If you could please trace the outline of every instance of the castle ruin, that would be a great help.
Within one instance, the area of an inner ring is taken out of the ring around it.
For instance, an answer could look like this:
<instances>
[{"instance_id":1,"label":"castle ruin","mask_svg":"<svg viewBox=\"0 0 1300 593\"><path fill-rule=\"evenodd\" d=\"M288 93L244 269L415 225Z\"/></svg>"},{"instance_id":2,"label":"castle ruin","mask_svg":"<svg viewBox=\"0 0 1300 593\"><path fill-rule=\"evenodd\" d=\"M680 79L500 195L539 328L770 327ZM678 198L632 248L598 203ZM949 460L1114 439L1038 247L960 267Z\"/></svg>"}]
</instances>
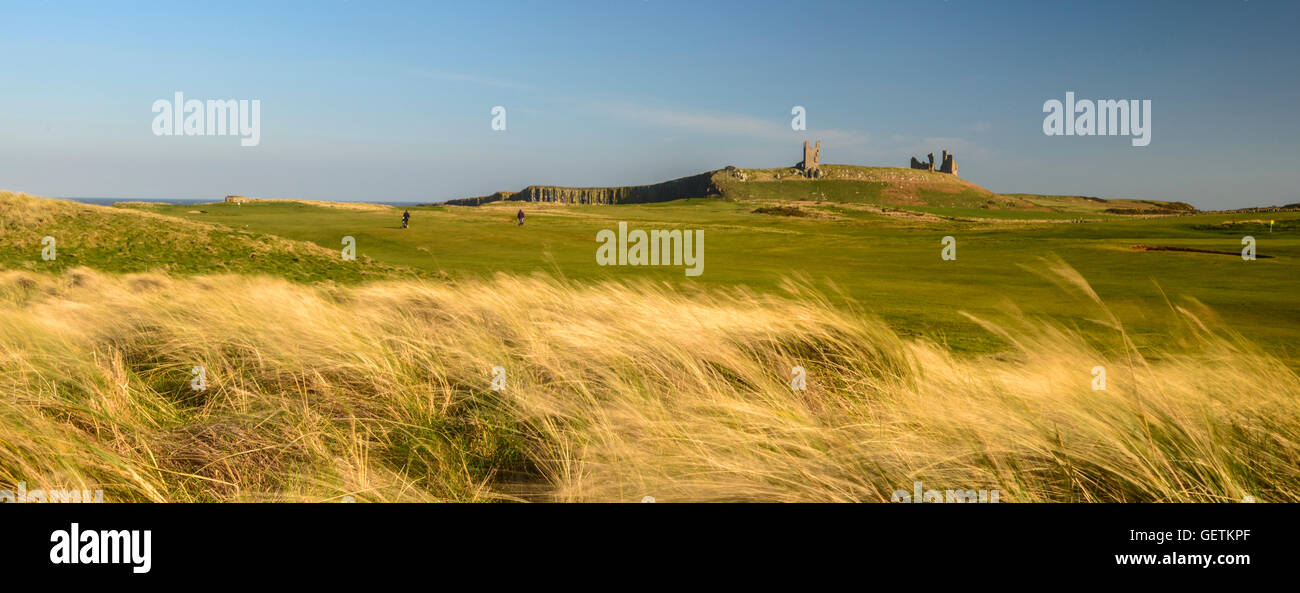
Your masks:
<instances>
[{"instance_id":1,"label":"castle ruin","mask_svg":"<svg viewBox=\"0 0 1300 593\"><path fill-rule=\"evenodd\" d=\"M954 155L946 150L942 150L942 159L938 168L938 172L951 174L958 177L957 166L955 162ZM911 158L910 167L913 169L936 171L934 153L928 153L926 162L922 162L914 157Z\"/></svg>"},{"instance_id":2,"label":"castle ruin","mask_svg":"<svg viewBox=\"0 0 1300 593\"><path fill-rule=\"evenodd\" d=\"M809 142L805 141L803 147L803 160L796 164L796 168L800 169L806 177L821 177L821 171L819 167L820 149L820 140L818 140L814 146L810 146Z\"/></svg>"}]
</instances>

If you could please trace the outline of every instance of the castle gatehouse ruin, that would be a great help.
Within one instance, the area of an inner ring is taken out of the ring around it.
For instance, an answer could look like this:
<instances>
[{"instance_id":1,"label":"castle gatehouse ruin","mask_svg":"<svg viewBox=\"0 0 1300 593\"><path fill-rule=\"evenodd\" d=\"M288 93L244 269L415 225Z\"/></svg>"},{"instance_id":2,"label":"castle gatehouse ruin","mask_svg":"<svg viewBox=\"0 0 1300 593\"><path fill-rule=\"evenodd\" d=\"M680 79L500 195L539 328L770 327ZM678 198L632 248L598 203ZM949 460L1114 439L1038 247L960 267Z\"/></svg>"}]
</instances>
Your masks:
<instances>
[{"instance_id":1,"label":"castle gatehouse ruin","mask_svg":"<svg viewBox=\"0 0 1300 593\"><path fill-rule=\"evenodd\" d=\"M946 150L942 150L942 159L937 172L952 174L957 177L957 166L955 163L954 155ZM928 161L924 162L919 160L914 157L911 158L910 167L916 169L932 171L936 171L934 155L932 152L927 155Z\"/></svg>"},{"instance_id":2,"label":"castle gatehouse ruin","mask_svg":"<svg viewBox=\"0 0 1300 593\"><path fill-rule=\"evenodd\" d=\"M796 164L796 168L800 169L806 177L814 178L820 177L822 172L819 167L820 149L820 140L818 140L815 145L810 147L809 141L805 141L803 145L803 160Z\"/></svg>"}]
</instances>

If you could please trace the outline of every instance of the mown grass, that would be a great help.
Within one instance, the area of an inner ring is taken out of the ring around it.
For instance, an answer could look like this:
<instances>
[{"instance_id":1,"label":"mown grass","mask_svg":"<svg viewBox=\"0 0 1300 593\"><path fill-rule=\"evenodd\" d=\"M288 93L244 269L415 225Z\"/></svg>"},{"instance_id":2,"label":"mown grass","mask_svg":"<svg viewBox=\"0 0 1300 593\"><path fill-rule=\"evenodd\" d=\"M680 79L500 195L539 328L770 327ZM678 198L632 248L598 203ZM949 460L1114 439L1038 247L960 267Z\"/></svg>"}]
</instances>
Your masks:
<instances>
[{"instance_id":1,"label":"mown grass","mask_svg":"<svg viewBox=\"0 0 1300 593\"><path fill-rule=\"evenodd\" d=\"M1125 327L1072 268L1050 258L1032 263L1095 326L1084 333L1038 317L1009 312L1006 325L973 319L1012 347L995 357L959 357L943 344L902 336L870 313L836 305L818 290L788 281L774 294L647 281L587 282L503 274L451 283L409 280L343 286L239 275L104 274L79 267L56 275L9 270L0 276L0 483L26 482L30 488L104 489L109 501L359 500L364 501L640 501L884 501L918 481L933 489L997 489L1003 501L1236 501L1249 494L1264 502L1300 500L1300 378L1283 362L1220 324L1194 300L1176 299L1160 309L1180 329L1157 350L1138 351ZM807 391L794 391L789 383L794 365L807 369ZM208 389L197 393L189 386L195 365L205 368ZM1092 389L1093 367L1107 368L1107 390ZM506 368L505 390L491 390L491 368Z\"/></svg>"},{"instance_id":2,"label":"mown grass","mask_svg":"<svg viewBox=\"0 0 1300 593\"><path fill-rule=\"evenodd\" d=\"M906 206L904 209L953 218L1023 220L1047 220L1066 221L1079 220L1102 221L1107 217L1113 215L1091 214L1084 214L1077 212L1059 212L1047 210L1033 210L994 208L982 208L931 206Z\"/></svg>"}]
</instances>

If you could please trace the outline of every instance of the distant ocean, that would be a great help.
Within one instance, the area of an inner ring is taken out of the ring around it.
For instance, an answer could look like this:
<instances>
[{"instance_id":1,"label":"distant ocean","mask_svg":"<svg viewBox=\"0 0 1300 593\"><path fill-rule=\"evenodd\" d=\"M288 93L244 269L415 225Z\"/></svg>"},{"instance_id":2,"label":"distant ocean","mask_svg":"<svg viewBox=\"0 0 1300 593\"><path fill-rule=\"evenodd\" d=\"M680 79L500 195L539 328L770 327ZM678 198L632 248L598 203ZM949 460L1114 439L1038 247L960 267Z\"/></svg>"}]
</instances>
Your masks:
<instances>
[{"instance_id":1,"label":"distant ocean","mask_svg":"<svg viewBox=\"0 0 1300 593\"><path fill-rule=\"evenodd\" d=\"M217 202L222 202L225 198L205 199L151 199L119 197L115 198L93 197L58 197L61 199L96 205L111 205L115 203L132 201L136 202L163 203L177 205L193 205ZM357 200L348 201L395 206L414 206L425 202L404 202Z\"/></svg>"}]
</instances>

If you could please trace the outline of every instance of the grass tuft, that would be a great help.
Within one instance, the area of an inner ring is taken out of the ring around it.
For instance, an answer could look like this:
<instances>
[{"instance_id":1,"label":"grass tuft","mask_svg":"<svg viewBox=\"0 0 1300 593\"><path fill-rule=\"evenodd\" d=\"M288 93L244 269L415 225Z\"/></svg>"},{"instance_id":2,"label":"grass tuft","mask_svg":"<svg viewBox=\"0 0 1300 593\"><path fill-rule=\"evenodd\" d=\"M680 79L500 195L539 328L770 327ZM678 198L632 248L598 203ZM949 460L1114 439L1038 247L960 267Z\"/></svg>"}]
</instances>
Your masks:
<instances>
[{"instance_id":1,"label":"grass tuft","mask_svg":"<svg viewBox=\"0 0 1300 593\"><path fill-rule=\"evenodd\" d=\"M1054 273L1096 307L1113 343L1104 349L1072 329L1025 315L984 326L1005 336L1013 350L994 357L959 357L935 342L901 336L873 316L839 307L808 285L786 281L783 295L763 295L743 289L692 289L651 282L574 283L549 277L508 275L450 285L420 280L397 280L351 286L301 284L266 277L147 274L108 275L78 267L57 275L10 270L0 275L0 483L27 482L29 488L104 489L108 501L247 501L251 500L472 501L504 500L637 501L648 494L660 501L884 501L920 480L927 489L998 489L1003 501L1235 501L1248 494L1262 501L1300 501L1300 378L1283 363L1218 325L1195 301L1170 306L1184 327L1166 349L1139 353L1079 273L1057 261ZM792 366L807 368L807 391L793 391L789 381ZM499 364L508 371L504 392L490 389L491 369ZM205 367L207 391L189 389L194 366ZM1092 390L1092 367L1107 368L1107 390Z\"/></svg>"}]
</instances>

